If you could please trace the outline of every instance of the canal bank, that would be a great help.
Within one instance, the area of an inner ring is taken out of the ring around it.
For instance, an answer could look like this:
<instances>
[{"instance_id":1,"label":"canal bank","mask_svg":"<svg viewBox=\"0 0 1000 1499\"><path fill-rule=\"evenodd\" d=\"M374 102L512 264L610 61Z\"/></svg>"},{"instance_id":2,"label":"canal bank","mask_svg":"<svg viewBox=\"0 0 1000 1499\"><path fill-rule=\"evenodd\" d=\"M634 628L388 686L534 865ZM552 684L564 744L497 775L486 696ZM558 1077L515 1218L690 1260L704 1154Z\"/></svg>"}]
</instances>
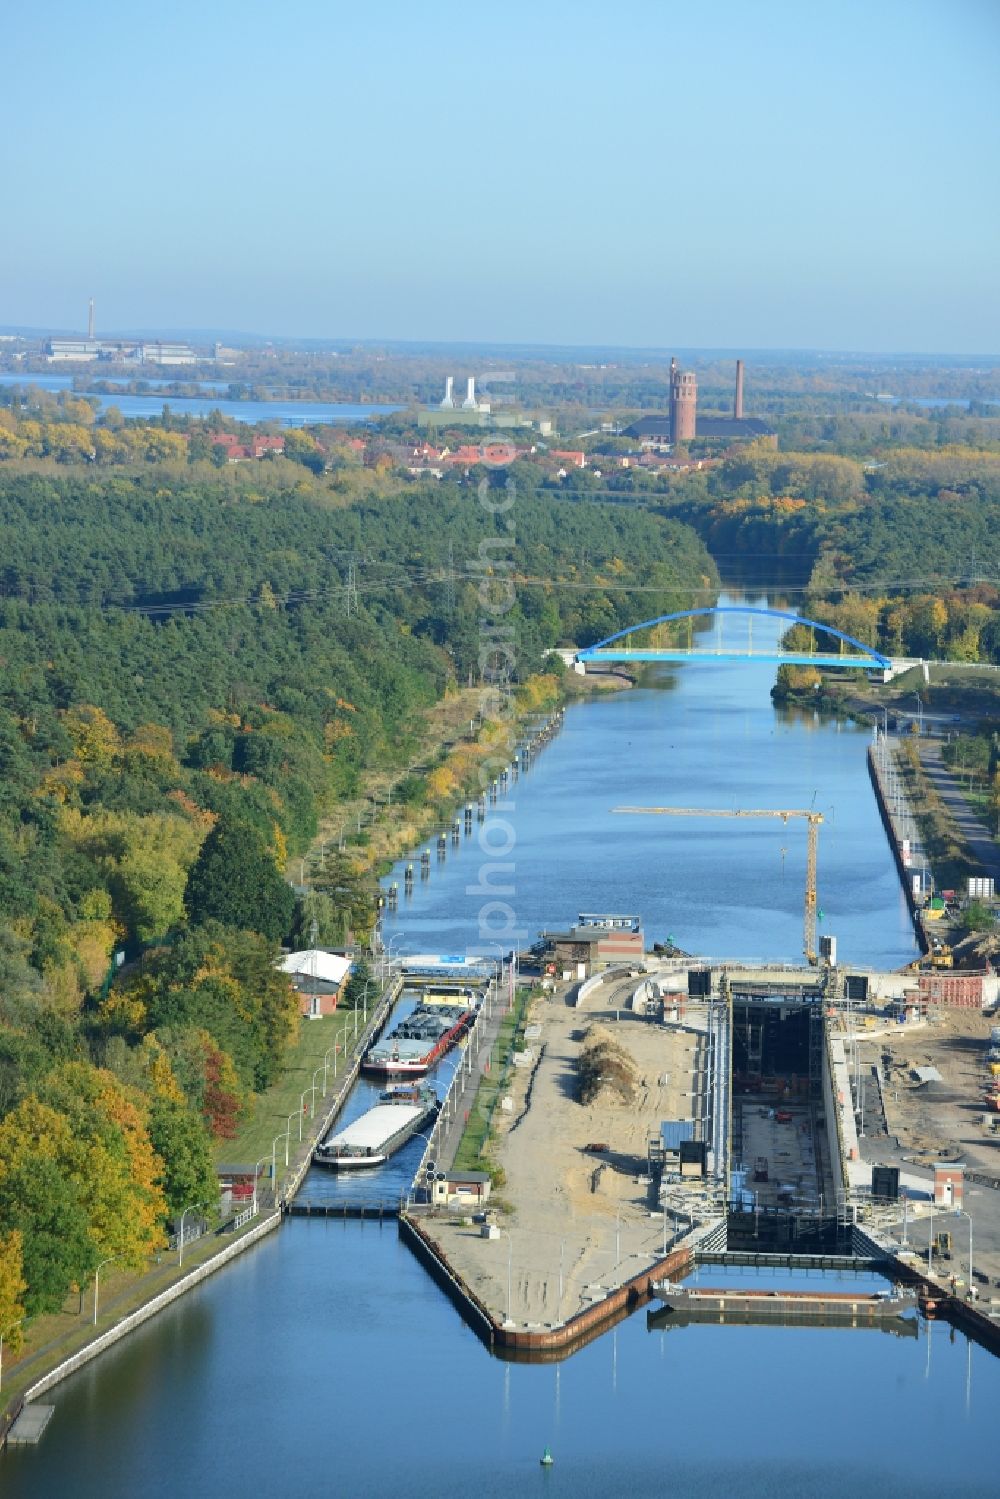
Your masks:
<instances>
[{"instance_id":1,"label":"canal bank","mask_svg":"<svg viewBox=\"0 0 1000 1499\"><path fill-rule=\"evenodd\" d=\"M921 953L926 954L932 945L923 918L924 892L928 885L929 870L916 819L905 795L898 759L898 747L895 740L875 727L875 740L867 750L867 766L880 814L899 875L902 888Z\"/></svg>"},{"instance_id":2,"label":"canal bank","mask_svg":"<svg viewBox=\"0 0 1000 1499\"><path fill-rule=\"evenodd\" d=\"M208 1495L219 1485L262 1488L274 1496L339 1491L361 1497L397 1491L422 1499L519 1491L554 1477L579 1499L716 1492L768 1499L776 1489L830 1499L848 1486L857 1499L993 1496L996 1463L989 1414L1000 1395L999 1365L951 1328L921 1323L919 1339L878 1338L841 1329L730 1327L648 1328L642 1316L604 1322L568 1363L492 1359L390 1223L290 1217L258 1245L58 1388L56 1414L39 1449L5 1457L4 1499L72 1493L75 1499ZM600 906L643 913L650 942L670 932L688 951L799 954L804 853L788 842L709 836L690 848L611 817L626 775L635 802L767 806L835 806L820 846L820 901L847 963L896 968L914 953L912 930L866 776L864 735L773 711L759 681L706 669L699 682L616 694L566 710L566 728L516 791L510 821L516 922L533 932ZM464 893L479 882L481 851L464 842L386 922L397 951L451 953L480 945L480 896ZM858 1402L878 1391L878 1415L863 1420ZM549 1475L537 1463L547 1443L557 1460ZM322 1191L314 1176L297 1203Z\"/></svg>"},{"instance_id":3,"label":"canal bank","mask_svg":"<svg viewBox=\"0 0 1000 1499\"><path fill-rule=\"evenodd\" d=\"M45 1392L112 1347L254 1245L280 1225L287 1204L295 1198L307 1174L316 1144L325 1137L344 1107L357 1078L363 1053L380 1033L403 989L402 976L393 975L354 1044L345 1073L334 1083L329 1102L314 1111L300 1141L289 1145L288 1178L280 1178L280 1191L258 1189L255 1177L254 1202L216 1233L193 1241L187 1257L197 1263L183 1275L179 1256L176 1276L161 1269L161 1255L147 1276L156 1286L103 1331L90 1336L87 1322L41 1348L12 1362L8 1354L4 1385L7 1401L0 1413L0 1451L4 1446L24 1405L37 1400ZM105 1297L105 1318L113 1311L116 1299Z\"/></svg>"}]
</instances>

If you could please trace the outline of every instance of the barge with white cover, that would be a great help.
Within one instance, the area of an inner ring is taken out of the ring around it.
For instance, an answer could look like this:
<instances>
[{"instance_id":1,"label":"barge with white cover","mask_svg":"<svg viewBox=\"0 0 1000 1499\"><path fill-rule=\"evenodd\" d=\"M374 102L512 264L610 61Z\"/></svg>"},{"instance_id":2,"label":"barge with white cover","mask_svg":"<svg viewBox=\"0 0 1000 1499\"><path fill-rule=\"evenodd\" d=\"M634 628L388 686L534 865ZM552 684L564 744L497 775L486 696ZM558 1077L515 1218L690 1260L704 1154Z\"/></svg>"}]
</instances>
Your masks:
<instances>
[{"instance_id":1,"label":"barge with white cover","mask_svg":"<svg viewBox=\"0 0 1000 1499\"><path fill-rule=\"evenodd\" d=\"M372 1167L382 1164L438 1113L439 1101L433 1088L394 1087L381 1094L378 1103L359 1118L326 1139L315 1148L313 1158L315 1163L341 1169Z\"/></svg>"}]
</instances>

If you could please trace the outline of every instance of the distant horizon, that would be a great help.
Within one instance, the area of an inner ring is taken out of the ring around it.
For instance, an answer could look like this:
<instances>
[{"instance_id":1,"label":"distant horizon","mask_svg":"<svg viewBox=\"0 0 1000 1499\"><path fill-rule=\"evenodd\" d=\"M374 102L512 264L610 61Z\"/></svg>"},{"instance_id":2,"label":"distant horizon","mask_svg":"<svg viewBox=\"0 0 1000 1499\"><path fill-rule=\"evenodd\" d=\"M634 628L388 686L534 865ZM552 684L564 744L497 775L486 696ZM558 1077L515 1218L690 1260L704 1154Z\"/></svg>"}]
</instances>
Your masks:
<instances>
[{"instance_id":1,"label":"distant horizon","mask_svg":"<svg viewBox=\"0 0 1000 1499\"><path fill-rule=\"evenodd\" d=\"M278 329L272 340L542 349L819 351L993 360L1000 351L1000 197L991 189L1000 152L1000 7L995 0L842 0L822 8L791 0L716 0L712 7L620 0L612 14L593 0L508 1L502 12L441 0L432 9L392 0L368 8L289 0L276 32L273 11L258 0L180 0L142 16L123 0L86 7L57 0L56 15L17 6L5 26L7 128L0 145L7 216L0 242L0 316L21 328L86 326L87 298L95 297L98 328Z\"/></svg>"},{"instance_id":2,"label":"distant horizon","mask_svg":"<svg viewBox=\"0 0 1000 1499\"><path fill-rule=\"evenodd\" d=\"M553 341L503 341L489 338L456 340L370 335L304 335L205 327L161 327L140 325L109 329L95 328L95 341L145 340L208 343L232 341L234 347L266 347L270 345L334 352L339 348L382 348L447 353L451 351L480 352L494 350L512 354L521 351L574 355L581 353L622 354L660 358L682 355L721 358L744 358L786 356L803 358L941 360L964 365L977 361L1000 365L1000 352L938 349L864 348L815 345L758 345L639 344L594 342L564 343ZM0 322L0 336L26 339L87 338L86 330L57 325L29 325Z\"/></svg>"}]
</instances>

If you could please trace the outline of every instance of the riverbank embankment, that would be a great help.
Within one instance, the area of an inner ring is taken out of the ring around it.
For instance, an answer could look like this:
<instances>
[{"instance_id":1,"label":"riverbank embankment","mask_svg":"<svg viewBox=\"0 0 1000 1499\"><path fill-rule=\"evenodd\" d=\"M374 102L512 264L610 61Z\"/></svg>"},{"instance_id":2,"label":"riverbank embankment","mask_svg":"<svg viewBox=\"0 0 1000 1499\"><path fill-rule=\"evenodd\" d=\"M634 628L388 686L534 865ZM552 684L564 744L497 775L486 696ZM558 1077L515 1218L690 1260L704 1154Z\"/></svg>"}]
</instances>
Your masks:
<instances>
[{"instance_id":1,"label":"riverbank embankment","mask_svg":"<svg viewBox=\"0 0 1000 1499\"><path fill-rule=\"evenodd\" d=\"M417 1218L417 1227L440 1266L435 1272L451 1294L473 1307L472 1322L489 1322L491 1346L532 1349L576 1346L590 1327L634 1306L680 1240L677 1220L667 1235L667 1214L653 1197L648 1158L650 1139L658 1135L661 1119L703 1109L705 1016L699 1007L667 1029L629 1008L635 979L613 974L577 1005L577 985L564 985L533 999L514 1067L496 1066L498 1086L478 1090L465 1132L483 1153L480 1161L460 1160L487 1169L501 1185L502 1196L489 1203L493 1231L486 1233L457 1207ZM691 1208L698 1223L718 1216L705 1193ZM593 1072L594 1091L580 1085Z\"/></svg>"},{"instance_id":2,"label":"riverbank embankment","mask_svg":"<svg viewBox=\"0 0 1000 1499\"><path fill-rule=\"evenodd\" d=\"M364 1052L380 1032L403 988L402 977L393 977L354 1042L343 1074L336 1080L326 1100L320 1100L308 1120L303 1116L302 1141L289 1139L288 1166L270 1189L258 1189L255 1201L219 1232L202 1236L185 1246L188 1268L184 1270L179 1253L177 1263L171 1266L163 1252L145 1274L106 1297L103 1312L93 1324L81 1296L80 1312L72 1327L12 1361L8 1352L3 1372L6 1407L0 1414L0 1449L22 1405L34 1400L124 1338L251 1247L280 1225L284 1207L296 1196L309 1169L315 1145L328 1133L346 1102L355 1081Z\"/></svg>"},{"instance_id":3,"label":"riverbank embankment","mask_svg":"<svg viewBox=\"0 0 1000 1499\"><path fill-rule=\"evenodd\" d=\"M590 1340L649 1301L656 1281L679 1279L691 1270L697 1234L690 1236L689 1242L671 1248L665 1256L658 1257L623 1283L612 1288L559 1326L520 1327L490 1310L455 1270L437 1237L435 1220L407 1213L400 1216L400 1234L470 1326L492 1352L505 1359L545 1361L546 1357L560 1359L577 1351Z\"/></svg>"},{"instance_id":4,"label":"riverbank embankment","mask_svg":"<svg viewBox=\"0 0 1000 1499\"><path fill-rule=\"evenodd\" d=\"M881 818L889 840L921 952L926 954L931 947L922 913L922 902L914 893L914 876L922 872L926 859L915 816L903 792L897 745L889 736L877 732L877 741L868 747L867 764Z\"/></svg>"}]
</instances>

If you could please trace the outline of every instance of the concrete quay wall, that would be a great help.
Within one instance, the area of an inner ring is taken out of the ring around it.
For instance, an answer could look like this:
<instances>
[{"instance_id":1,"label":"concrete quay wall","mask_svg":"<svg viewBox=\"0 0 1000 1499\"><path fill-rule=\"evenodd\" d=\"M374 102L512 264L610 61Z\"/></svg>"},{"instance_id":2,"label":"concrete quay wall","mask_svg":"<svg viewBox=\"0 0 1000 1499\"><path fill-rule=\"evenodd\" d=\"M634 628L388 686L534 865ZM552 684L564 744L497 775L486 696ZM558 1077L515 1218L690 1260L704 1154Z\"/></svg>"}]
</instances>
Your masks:
<instances>
[{"instance_id":1,"label":"concrete quay wall","mask_svg":"<svg viewBox=\"0 0 1000 1499\"><path fill-rule=\"evenodd\" d=\"M388 1018L404 986L403 977L397 977L383 995L373 1011L365 1029L359 1036L350 1061L344 1073L338 1080L330 1102L317 1123L315 1117L310 1122L305 1141L305 1150L296 1159L292 1175L282 1194L282 1203L290 1202L301 1188L312 1162L312 1152L329 1131L342 1110L359 1072L362 1058L368 1046L378 1035Z\"/></svg>"},{"instance_id":2,"label":"concrete quay wall","mask_svg":"<svg viewBox=\"0 0 1000 1499\"><path fill-rule=\"evenodd\" d=\"M912 850L916 837L916 824L910 813L904 821L898 821L890 806L874 746L870 744L867 754L868 770L882 821L886 830L900 877L917 940L923 954L929 950L929 945L916 901L913 894L913 870L903 859L903 842L908 839ZM891 741L886 740L887 755L893 756L894 752Z\"/></svg>"},{"instance_id":3,"label":"concrete quay wall","mask_svg":"<svg viewBox=\"0 0 1000 1499\"><path fill-rule=\"evenodd\" d=\"M24 1392L24 1403L29 1403L122 1339L253 1245L280 1225L281 1215L275 1210L253 1228L176 1282L87 1344L40 1378Z\"/></svg>"},{"instance_id":4,"label":"concrete quay wall","mask_svg":"<svg viewBox=\"0 0 1000 1499\"><path fill-rule=\"evenodd\" d=\"M695 1247L688 1242L678 1246L618 1287L601 1300L577 1313L562 1324L539 1330L526 1330L504 1326L470 1289L448 1262L447 1257L422 1224L411 1215L402 1214L399 1221L400 1235L446 1292L472 1329L490 1349L502 1357L544 1360L547 1355L557 1357L574 1352L611 1323L620 1320L649 1299L655 1282L665 1278L674 1279L692 1268Z\"/></svg>"}]
</instances>

